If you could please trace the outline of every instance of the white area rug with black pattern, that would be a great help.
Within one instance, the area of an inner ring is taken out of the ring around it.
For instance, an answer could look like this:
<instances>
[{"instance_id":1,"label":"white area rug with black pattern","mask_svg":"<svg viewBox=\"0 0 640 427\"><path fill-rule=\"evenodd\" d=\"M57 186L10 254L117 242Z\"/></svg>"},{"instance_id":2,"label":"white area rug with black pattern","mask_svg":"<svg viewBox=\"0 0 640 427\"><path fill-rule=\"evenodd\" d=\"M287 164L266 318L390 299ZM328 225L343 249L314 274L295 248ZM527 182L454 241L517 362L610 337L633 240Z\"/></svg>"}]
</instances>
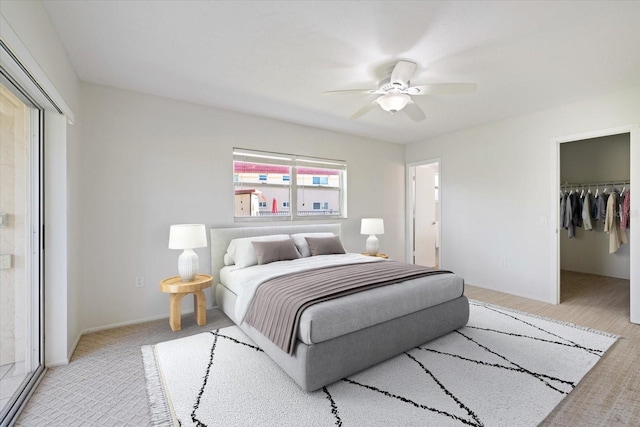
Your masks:
<instances>
[{"instance_id":1,"label":"white area rug with black pattern","mask_svg":"<svg viewBox=\"0 0 640 427\"><path fill-rule=\"evenodd\" d=\"M260 349L236 325L142 348L149 396L154 425L209 426L462 426L537 426L598 361L616 340L616 336L472 301L470 319L467 326L366 370L311 393L304 392Z\"/></svg>"}]
</instances>

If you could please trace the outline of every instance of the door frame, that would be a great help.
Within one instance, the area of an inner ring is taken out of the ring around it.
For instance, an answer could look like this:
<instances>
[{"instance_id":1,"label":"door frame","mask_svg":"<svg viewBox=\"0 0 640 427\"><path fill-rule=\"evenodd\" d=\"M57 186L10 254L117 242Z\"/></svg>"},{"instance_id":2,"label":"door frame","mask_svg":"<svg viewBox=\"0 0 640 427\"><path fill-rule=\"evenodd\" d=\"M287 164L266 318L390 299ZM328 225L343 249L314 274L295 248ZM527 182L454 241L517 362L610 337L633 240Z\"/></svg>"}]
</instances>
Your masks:
<instances>
[{"instance_id":1,"label":"door frame","mask_svg":"<svg viewBox=\"0 0 640 427\"><path fill-rule=\"evenodd\" d=\"M630 133L630 181L640 186L640 124L633 124L553 138L551 142L551 186L550 193L552 210L550 214L551 224L555 226L555 238L551 239L550 252L550 277L556 288L555 304L560 304L560 232L559 213L560 204L558 190L561 184L560 179L560 144L595 138ZM640 324L640 263L630 262L630 322ZM640 255L640 227L629 227L630 260L637 259ZM640 197L636 197L631 200L631 217L634 222L640 221Z\"/></svg>"},{"instance_id":2,"label":"door frame","mask_svg":"<svg viewBox=\"0 0 640 427\"><path fill-rule=\"evenodd\" d=\"M442 214L441 216L443 195L442 188L442 165L441 158L434 158L414 162L406 163L406 177L405 186L406 194L405 198L406 202L406 235L405 262L413 264L414 262L414 215L415 205L414 201L415 191L413 183L415 176L415 171L416 167L437 163L439 177L437 214L440 224L439 249L437 253L437 261L439 266L442 266L441 258L442 252Z\"/></svg>"},{"instance_id":3,"label":"door frame","mask_svg":"<svg viewBox=\"0 0 640 427\"><path fill-rule=\"evenodd\" d=\"M39 319L31 319L30 330L35 333L32 338L39 347L38 355L32 354L32 363L37 356L40 360L39 367L21 385L21 390L0 415L0 424L12 425L28 402L29 398L46 372L47 356L53 353L50 348L63 347L66 356L68 350L67 345L68 328L66 258L67 247L66 236L67 231L66 222L61 226L59 222L51 221L59 234L48 233L47 245L56 249L53 253L55 259L45 258L44 248L45 221L56 215L57 220L62 214L66 219L66 160L64 164L64 174L60 173L59 165L55 164L51 167L51 162L45 159L45 139L52 150L47 150L47 156L55 155L66 159L66 125L73 124L74 114L33 56L6 20L0 14L0 64L2 79L16 87L19 93L33 105L31 125L39 123L40 129L37 140L33 138L31 173L38 172L30 177L32 186L39 186L38 194L32 193L32 236L32 256L31 265L33 280L39 280L38 286L31 287L31 298ZM65 304L56 304L46 300L52 296L64 300ZM48 205L45 213L45 197L61 202ZM45 271L45 263L56 266L55 272ZM58 262L55 258L64 256L65 263ZM64 176L64 183L59 182L58 176ZM50 176L56 177L55 182L51 182ZM52 190L55 197L48 197ZM59 238L60 233L64 235L64 239ZM65 272L62 278L59 271ZM54 321L47 321L47 316ZM45 294L45 279L47 290ZM65 149L59 150L60 145Z\"/></svg>"}]
</instances>

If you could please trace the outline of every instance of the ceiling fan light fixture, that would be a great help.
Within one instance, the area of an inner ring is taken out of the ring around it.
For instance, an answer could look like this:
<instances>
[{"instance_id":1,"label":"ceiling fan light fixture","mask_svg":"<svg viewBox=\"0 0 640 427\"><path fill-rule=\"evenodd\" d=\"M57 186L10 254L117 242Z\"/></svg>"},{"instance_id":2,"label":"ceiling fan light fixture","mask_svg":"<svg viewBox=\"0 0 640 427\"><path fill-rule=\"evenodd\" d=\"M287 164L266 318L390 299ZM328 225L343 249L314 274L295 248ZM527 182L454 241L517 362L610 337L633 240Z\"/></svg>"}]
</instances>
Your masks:
<instances>
[{"instance_id":1,"label":"ceiling fan light fixture","mask_svg":"<svg viewBox=\"0 0 640 427\"><path fill-rule=\"evenodd\" d=\"M406 106L410 99L409 95L402 93L388 93L376 99L376 101L380 106L384 110L389 112L394 113L401 110Z\"/></svg>"}]
</instances>

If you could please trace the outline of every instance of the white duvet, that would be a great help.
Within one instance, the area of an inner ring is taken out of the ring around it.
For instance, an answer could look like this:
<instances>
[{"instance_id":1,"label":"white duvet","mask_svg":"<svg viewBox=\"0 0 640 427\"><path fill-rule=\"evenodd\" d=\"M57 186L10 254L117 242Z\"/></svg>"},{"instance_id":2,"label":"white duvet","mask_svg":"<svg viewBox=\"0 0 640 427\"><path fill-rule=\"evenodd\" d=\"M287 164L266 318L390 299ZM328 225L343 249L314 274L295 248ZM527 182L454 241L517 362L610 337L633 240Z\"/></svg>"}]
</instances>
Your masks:
<instances>
[{"instance_id":1,"label":"white duvet","mask_svg":"<svg viewBox=\"0 0 640 427\"><path fill-rule=\"evenodd\" d=\"M231 266L224 267L220 272L220 279L222 284L237 295L235 310L236 319L242 323L257 289L261 283L267 280L290 273L311 270L323 267L357 263L376 262L385 261L381 258L366 256L355 253L325 255L308 257L287 261L282 261L242 268Z\"/></svg>"}]
</instances>

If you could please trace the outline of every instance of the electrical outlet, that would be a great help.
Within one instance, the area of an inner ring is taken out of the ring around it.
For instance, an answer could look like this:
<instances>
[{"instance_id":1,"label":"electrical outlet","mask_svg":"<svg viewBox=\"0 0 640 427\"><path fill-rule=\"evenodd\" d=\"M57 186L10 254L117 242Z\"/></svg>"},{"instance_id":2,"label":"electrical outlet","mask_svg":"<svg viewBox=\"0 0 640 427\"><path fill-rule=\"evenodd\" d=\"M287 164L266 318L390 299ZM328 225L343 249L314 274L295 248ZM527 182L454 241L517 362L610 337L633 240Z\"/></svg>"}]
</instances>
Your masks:
<instances>
[{"instance_id":1,"label":"electrical outlet","mask_svg":"<svg viewBox=\"0 0 640 427\"><path fill-rule=\"evenodd\" d=\"M135 286L136 288L140 288L145 286L144 281L144 277L140 276L138 276L137 278L136 276Z\"/></svg>"},{"instance_id":2,"label":"electrical outlet","mask_svg":"<svg viewBox=\"0 0 640 427\"><path fill-rule=\"evenodd\" d=\"M11 269L12 265L12 255L10 254L4 254L0 255L0 270L9 269Z\"/></svg>"},{"instance_id":3,"label":"electrical outlet","mask_svg":"<svg viewBox=\"0 0 640 427\"><path fill-rule=\"evenodd\" d=\"M505 258L501 258L499 261L499 267L504 268L506 268L507 264L507 262Z\"/></svg>"}]
</instances>

